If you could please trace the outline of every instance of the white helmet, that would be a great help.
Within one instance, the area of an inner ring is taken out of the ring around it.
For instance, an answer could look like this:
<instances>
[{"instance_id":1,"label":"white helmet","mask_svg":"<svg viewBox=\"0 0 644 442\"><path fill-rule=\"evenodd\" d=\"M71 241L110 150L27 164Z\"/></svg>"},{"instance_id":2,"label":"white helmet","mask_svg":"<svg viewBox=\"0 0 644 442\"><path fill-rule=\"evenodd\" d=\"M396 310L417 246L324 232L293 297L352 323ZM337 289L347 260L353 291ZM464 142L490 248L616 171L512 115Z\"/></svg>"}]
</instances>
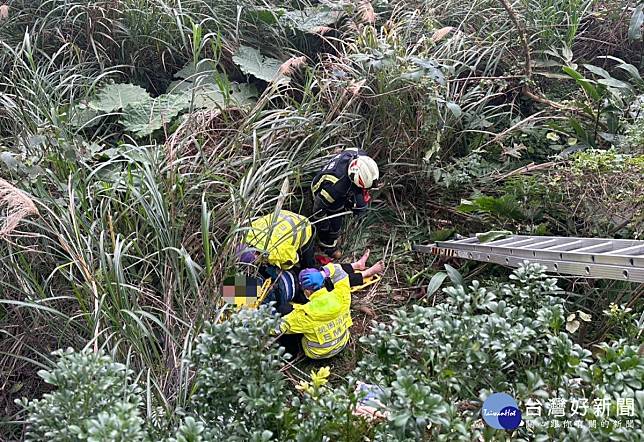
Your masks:
<instances>
[{"instance_id":1,"label":"white helmet","mask_svg":"<svg viewBox=\"0 0 644 442\"><path fill-rule=\"evenodd\" d=\"M379 178L379 170L376 162L371 157L363 155L359 155L351 161L348 168L348 175L355 185L364 189L369 189L376 185Z\"/></svg>"}]
</instances>

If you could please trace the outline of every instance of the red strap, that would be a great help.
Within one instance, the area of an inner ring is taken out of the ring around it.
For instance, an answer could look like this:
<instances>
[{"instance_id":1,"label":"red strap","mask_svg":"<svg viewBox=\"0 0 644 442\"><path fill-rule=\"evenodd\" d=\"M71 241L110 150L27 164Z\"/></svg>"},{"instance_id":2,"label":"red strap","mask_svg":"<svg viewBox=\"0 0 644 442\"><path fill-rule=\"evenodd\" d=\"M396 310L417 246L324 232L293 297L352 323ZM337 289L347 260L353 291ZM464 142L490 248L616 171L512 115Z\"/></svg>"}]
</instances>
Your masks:
<instances>
[{"instance_id":1,"label":"red strap","mask_svg":"<svg viewBox=\"0 0 644 442\"><path fill-rule=\"evenodd\" d=\"M371 199L371 197L369 193L366 189L363 189L363 196L365 203L368 203Z\"/></svg>"},{"instance_id":2,"label":"red strap","mask_svg":"<svg viewBox=\"0 0 644 442\"><path fill-rule=\"evenodd\" d=\"M319 264L323 266L332 262L334 261L330 258L326 256L322 255L317 255L316 254L315 259Z\"/></svg>"}]
</instances>

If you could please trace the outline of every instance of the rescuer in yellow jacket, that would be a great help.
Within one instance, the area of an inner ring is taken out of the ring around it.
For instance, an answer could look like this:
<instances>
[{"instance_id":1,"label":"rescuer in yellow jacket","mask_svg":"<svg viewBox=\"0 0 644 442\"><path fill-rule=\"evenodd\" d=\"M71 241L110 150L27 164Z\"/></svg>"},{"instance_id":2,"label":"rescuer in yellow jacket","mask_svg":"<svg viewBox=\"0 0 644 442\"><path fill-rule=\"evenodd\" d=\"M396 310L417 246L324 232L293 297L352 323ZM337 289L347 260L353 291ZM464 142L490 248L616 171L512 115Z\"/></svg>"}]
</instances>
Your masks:
<instances>
[{"instance_id":1,"label":"rescuer in yellow jacket","mask_svg":"<svg viewBox=\"0 0 644 442\"><path fill-rule=\"evenodd\" d=\"M245 244L239 252L241 262L249 263L255 262L259 258L266 264L272 265L284 270L298 266L302 268L315 266L314 253L314 230L309 220L304 216L286 210L282 210L276 214L271 214L260 217L252 221L250 228L245 237Z\"/></svg>"},{"instance_id":2,"label":"rescuer in yellow jacket","mask_svg":"<svg viewBox=\"0 0 644 442\"><path fill-rule=\"evenodd\" d=\"M350 336L349 329L352 324L350 311L351 297L349 276L339 264L328 264L320 270L311 268L301 271L298 278L301 286L308 300L306 304L292 304L292 311L284 316L277 332L286 334L281 342L291 354L297 353L293 348L293 337L299 341L306 356L313 359L322 359L334 356L340 352L346 345Z\"/></svg>"}]
</instances>

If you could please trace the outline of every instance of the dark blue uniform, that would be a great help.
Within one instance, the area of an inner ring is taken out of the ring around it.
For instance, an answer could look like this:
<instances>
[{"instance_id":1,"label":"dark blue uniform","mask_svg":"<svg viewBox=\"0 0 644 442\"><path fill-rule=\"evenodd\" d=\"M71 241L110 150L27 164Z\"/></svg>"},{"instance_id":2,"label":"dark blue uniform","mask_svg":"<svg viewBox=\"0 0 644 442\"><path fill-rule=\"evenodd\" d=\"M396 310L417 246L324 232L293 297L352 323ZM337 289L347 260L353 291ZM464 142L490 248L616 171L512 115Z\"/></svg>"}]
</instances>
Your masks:
<instances>
[{"instance_id":1,"label":"dark blue uniform","mask_svg":"<svg viewBox=\"0 0 644 442\"><path fill-rule=\"evenodd\" d=\"M275 306L278 312L282 314L287 314L291 309L289 302L302 303L306 303L307 299L304 295L299 283L296 271L290 270L280 270L272 266L267 266L262 272L265 277L269 277L273 280L272 288L262 303L275 302Z\"/></svg>"},{"instance_id":2,"label":"dark blue uniform","mask_svg":"<svg viewBox=\"0 0 644 442\"><path fill-rule=\"evenodd\" d=\"M315 222L319 242L323 249L328 253L335 251L343 222L343 216L338 216L326 219L328 217L350 209L356 214L364 213L367 208L367 201L365 201L365 191L354 184L348 174L349 164L359 155L367 155L367 153L361 150L354 149L345 151L335 156L314 178L311 185L314 198L314 214L312 218Z\"/></svg>"}]
</instances>

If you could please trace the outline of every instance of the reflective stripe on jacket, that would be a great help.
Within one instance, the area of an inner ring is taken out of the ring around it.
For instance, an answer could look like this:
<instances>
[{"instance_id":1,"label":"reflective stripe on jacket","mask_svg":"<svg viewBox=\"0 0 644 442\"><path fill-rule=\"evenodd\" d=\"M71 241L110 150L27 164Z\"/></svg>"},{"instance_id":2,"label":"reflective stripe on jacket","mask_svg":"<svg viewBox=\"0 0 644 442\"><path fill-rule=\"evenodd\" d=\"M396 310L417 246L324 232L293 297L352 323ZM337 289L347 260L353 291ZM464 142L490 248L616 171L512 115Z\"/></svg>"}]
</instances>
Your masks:
<instances>
[{"instance_id":1,"label":"reflective stripe on jacket","mask_svg":"<svg viewBox=\"0 0 644 442\"><path fill-rule=\"evenodd\" d=\"M247 245L256 249L261 253L265 253L269 264L285 269L291 268L299 262L297 251L311 239L313 231L310 221L305 217L283 209L276 217L272 214L261 217L251 222L251 228L244 239Z\"/></svg>"},{"instance_id":2,"label":"reflective stripe on jacket","mask_svg":"<svg viewBox=\"0 0 644 442\"><path fill-rule=\"evenodd\" d=\"M330 213L338 212L347 209L353 209L354 207L358 210L364 209L366 206L361 189L354 185L348 175L348 169L349 163L359 155L366 155L365 151L354 149L348 149L333 158L314 178L311 185L316 207Z\"/></svg>"},{"instance_id":3,"label":"reflective stripe on jacket","mask_svg":"<svg viewBox=\"0 0 644 442\"><path fill-rule=\"evenodd\" d=\"M293 304L293 311L284 317L280 327L280 332L291 333L303 333L302 344L306 356L313 359L319 359L328 358L337 354L345 347L349 339L349 328L352 324L350 312L351 297L349 279L348 275L338 264L326 264L325 268L329 269L334 288L331 292L324 288L312 293L307 304Z\"/></svg>"}]
</instances>

